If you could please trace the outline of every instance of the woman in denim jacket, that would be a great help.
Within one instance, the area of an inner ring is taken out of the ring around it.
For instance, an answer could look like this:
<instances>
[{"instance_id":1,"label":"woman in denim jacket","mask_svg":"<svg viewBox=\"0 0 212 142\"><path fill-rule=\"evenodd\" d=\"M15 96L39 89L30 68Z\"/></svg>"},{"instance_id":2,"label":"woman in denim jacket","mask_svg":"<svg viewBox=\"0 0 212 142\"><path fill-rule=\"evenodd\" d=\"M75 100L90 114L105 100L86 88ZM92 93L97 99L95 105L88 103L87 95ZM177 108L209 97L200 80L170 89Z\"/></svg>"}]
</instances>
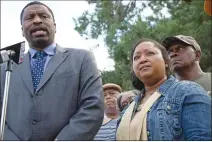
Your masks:
<instances>
[{"instance_id":1,"label":"woman in denim jacket","mask_svg":"<svg viewBox=\"0 0 212 142\"><path fill-rule=\"evenodd\" d=\"M135 97L134 100L122 113L117 130L116 137L117 140L211 140L211 99L200 85L190 81L179 81L169 74L169 61L167 53L164 47L156 41L149 39L142 39L133 47L131 57L132 68L133 86L137 89L142 91Z\"/></svg>"}]
</instances>

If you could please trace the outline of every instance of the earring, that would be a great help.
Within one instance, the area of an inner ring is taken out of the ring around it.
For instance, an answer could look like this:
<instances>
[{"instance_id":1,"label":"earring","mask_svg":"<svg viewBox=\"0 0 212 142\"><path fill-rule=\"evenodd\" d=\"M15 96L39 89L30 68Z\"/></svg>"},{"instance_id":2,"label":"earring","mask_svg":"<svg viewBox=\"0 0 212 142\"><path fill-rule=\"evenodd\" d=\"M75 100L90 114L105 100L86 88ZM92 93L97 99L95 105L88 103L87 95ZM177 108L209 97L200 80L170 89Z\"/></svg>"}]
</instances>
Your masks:
<instances>
[{"instance_id":1,"label":"earring","mask_svg":"<svg viewBox=\"0 0 212 142\"><path fill-rule=\"evenodd\" d=\"M168 67L168 64L165 64L165 67Z\"/></svg>"}]
</instances>

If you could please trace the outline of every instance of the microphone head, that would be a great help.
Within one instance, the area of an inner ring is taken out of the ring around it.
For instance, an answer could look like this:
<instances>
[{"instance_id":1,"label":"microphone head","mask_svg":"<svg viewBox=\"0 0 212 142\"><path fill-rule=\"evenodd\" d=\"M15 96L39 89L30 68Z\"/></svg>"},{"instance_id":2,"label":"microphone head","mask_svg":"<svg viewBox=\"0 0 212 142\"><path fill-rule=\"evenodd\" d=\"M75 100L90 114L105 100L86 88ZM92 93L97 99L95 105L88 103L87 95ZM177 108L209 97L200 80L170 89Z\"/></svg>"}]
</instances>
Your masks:
<instances>
[{"instance_id":1,"label":"microphone head","mask_svg":"<svg viewBox=\"0 0 212 142\"><path fill-rule=\"evenodd\" d=\"M17 43L13 45L0 49L0 51L7 50L5 51L11 50L15 52L15 56L14 54L11 58L16 64L19 64L23 62L24 53L25 49L25 41L24 41Z\"/></svg>"}]
</instances>

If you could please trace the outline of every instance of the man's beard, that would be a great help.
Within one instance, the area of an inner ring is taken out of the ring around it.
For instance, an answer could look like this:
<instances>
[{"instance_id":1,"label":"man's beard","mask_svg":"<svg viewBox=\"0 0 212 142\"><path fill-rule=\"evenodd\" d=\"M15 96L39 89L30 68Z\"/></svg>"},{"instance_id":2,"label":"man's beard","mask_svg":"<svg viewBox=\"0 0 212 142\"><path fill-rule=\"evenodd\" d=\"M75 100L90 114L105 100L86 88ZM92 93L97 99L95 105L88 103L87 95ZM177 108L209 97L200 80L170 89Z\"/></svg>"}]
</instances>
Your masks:
<instances>
[{"instance_id":1,"label":"man's beard","mask_svg":"<svg viewBox=\"0 0 212 142\"><path fill-rule=\"evenodd\" d=\"M29 44L30 42L31 47L43 49L50 45L54 42L54 36L53 39L47 35L46 36L42 36L38 37L40 36L34 37L31 36L31 40L28 40Z\"/></svg>"},{"instance_id":2,"label":"man's beard","mask_svg":"<svg viewBox=\"0 0 212 142\"><path fill-rule=\"evenodd\" d=\"M33 42L33 47L46 48L48 45L49 47L50 42L49 44L49 41L40 39Z\"/></svg>"}]
</instances>

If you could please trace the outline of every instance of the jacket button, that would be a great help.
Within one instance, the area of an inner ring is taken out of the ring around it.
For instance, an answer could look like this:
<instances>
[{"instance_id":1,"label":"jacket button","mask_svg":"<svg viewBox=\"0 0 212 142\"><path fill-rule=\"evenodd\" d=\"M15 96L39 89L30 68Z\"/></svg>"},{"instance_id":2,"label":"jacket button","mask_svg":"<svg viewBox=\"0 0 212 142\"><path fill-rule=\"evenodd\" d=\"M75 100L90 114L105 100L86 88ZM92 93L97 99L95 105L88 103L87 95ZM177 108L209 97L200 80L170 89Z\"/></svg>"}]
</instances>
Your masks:
<instances>
[{"instance_id":1,"label":"jacket button","mask_svg":"<svg viewBox=\"0 0 212 142\"><path fill-rule=\"evenodd\" d=\"M37 120L33 120L32 123L34 125L35 125L39 122Z\"/></svg>"},{"instance_id":2,"label":"jacket button","mask_svg":"<svg viewBox=\"0 0 212 142\"><path fill-rule=\"evenodd\" d=\"M148 130L147 132L147 136L150 136L150 132Z\"/></svg>"},{"instance_id":3,"label":"jacket button","mask_svg":"<svg viewBox=\"0 0 212 142\"><path fill-rule=\"evenodd\" d=\"M171 106L169 104L167 107L168 110L171 110Z\"/></svg>"}]
</instances>

